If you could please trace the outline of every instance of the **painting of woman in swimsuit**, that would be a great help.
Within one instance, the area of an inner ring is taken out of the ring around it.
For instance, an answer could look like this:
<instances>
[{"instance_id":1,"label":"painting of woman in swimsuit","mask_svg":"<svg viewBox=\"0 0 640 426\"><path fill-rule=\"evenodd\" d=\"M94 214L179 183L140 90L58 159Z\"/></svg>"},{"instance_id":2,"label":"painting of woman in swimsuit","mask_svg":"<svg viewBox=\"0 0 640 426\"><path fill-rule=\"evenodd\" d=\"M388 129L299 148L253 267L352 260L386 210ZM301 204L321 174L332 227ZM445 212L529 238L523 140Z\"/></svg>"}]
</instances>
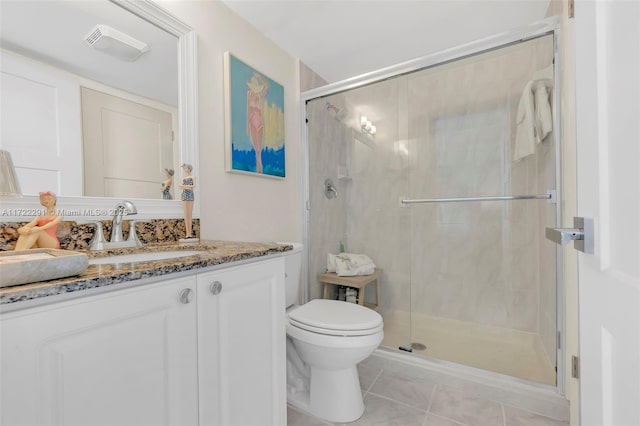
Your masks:
<instances>
[{"instance_id":1,"label":"painting of woman in swimsuit","mask_svg":"<svg viewBox=\"0 0 640 426\"><path fill-rule=\"evenodd\" d=\"M227 52L225 56L227 87L225 91L229 121L226 131L228 152L227 159L227 171L247 172L265 176L285 178L284 114L284 87Z\"/></svg>"},{"instance_id":2,"label":"painting of woman in swimsuit","mask_svg":"<svg viewBox=\"0 0 640 426\"><path fill-rule=\"evenodd\" d=\"M262 153L262 143L264 132L264 127L263 106L264 100L269 89L269 86L265 79L259 74L255 73L247 84L248 88L247 93L247 132L250 138L254 148L256 159L256 173L263 173L263 169L261 157Z\"/></svg>"}]
</instances>

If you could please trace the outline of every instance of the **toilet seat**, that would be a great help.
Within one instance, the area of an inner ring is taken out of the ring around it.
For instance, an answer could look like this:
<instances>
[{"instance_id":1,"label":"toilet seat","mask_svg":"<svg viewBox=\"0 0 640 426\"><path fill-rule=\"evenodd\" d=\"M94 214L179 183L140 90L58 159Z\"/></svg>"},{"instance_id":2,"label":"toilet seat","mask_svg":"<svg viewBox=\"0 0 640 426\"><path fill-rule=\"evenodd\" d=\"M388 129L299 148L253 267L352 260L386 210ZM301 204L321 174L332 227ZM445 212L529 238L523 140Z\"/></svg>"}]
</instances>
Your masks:
<instances>
[{"instance_id":1,"label":"toilet seat","mask_svg":"<svg viewBox=\"0 0 640 426\"><path fill-rule=\"evenodd\" d=\"M320 299L315 299L291 311L288 315L290 324L295 327L315 333L333 336L362 336L374 334L382 331L383 327L382 317L377 312L359 305L340 301Z\"/></svg>"},{"instance_id":2,"label":"toilet seat","mask_svg":"<svg viewBox=\"0 0 640 426\"><path fill-rule=\"evenodd\" d=\"M364 336L374 334L384 330L382 325L373 329L359 330L337 330L315 327L304 324L299 323L293 320L288 321L292 326L308 331L319 334L323 334L331 336Z\"/></svg>"}]
</instances>

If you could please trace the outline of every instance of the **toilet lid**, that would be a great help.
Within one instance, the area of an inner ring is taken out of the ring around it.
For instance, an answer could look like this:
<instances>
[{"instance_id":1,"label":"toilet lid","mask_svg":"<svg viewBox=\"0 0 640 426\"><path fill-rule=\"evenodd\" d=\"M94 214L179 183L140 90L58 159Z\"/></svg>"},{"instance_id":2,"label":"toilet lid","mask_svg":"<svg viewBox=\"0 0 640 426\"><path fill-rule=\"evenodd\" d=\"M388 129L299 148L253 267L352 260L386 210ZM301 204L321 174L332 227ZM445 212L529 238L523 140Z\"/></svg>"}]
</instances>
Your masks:
<instances>
[{"instance_id":1,"label":"toilet lid","mask_svg":"<svg viewBox=\"0 0 640 426\"><path fill-rule=\"evenodd\" d=\"M368 308L355 304L341 301L320 299L315 299L289 312L289 317L291 324L311 331L327 334L356 335L371 334L382 329L383 322L380 314Z\"/></svg>"}]
</instances>

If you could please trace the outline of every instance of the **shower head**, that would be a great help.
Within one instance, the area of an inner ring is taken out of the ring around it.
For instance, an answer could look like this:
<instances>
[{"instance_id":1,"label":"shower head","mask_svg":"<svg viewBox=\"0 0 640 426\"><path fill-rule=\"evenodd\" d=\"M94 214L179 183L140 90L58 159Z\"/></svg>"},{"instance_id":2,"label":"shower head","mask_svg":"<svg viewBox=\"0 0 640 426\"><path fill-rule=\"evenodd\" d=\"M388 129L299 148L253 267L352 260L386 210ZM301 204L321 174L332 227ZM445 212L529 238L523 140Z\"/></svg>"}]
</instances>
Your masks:
<instances>
[{"instance_id":1,"label":"shower head","mask_svg":"<svg viewBox=\"0 0 640 426\"><path fill-rule=\"evenodd\" d=\"M344 108L339 108L332 104L328 102L326 104L326 109L331 112L333 116L336 120L341 121L348 116L348 111Z\"/></svg>"}]
</instances>

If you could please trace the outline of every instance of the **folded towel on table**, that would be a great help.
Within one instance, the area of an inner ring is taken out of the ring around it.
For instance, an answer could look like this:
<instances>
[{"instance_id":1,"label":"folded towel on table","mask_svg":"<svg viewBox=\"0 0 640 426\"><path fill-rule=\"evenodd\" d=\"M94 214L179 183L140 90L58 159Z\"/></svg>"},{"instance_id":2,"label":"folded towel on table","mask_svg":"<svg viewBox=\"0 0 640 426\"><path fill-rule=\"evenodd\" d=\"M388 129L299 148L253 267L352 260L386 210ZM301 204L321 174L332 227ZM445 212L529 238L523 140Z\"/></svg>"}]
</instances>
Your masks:
<instances>
[{"instance_id":1,"label":"folded towel on table","mask_svg":"<svg viewBox=\"0 0 640 426\"><path fill-rule=\"evenodd\" d=\"M332 254L327 254L327 272L334 272L339 276L346 276L369 275L374 273L375 269L375 265L371 259L367 256L362 254L341 253L336 255Z\"/></svg>"}]
</instances>

